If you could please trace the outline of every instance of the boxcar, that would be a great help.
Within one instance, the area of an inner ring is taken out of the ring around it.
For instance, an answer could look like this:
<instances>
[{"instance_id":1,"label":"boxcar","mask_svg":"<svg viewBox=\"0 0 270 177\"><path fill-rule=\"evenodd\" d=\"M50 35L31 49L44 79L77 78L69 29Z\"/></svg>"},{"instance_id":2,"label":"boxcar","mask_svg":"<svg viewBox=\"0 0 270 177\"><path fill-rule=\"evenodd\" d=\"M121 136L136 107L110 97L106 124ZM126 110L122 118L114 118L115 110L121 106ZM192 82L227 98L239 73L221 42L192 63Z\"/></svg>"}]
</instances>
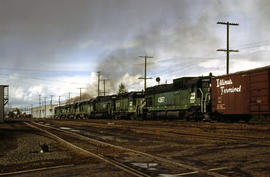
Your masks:
<instances>
[{"instance_id":1,"label":"boxcar","mask_svg":"<svg viewBox=\"0 0 270 177\"><path fill-rule=\"evenodd\" d=\"M115 99L115 105L114 118L116 119L120 119L124 118L129 119L133 119L137 118L140 114L141 110L141 106L143 102L144 98L144 96L143 92L128 92L130 93L119 94Z\"/></svg>"},{"instance_id":2,"label":"boxcar","mask_svg":"<svg viewBox=\"0 0 270 177\"><path fill-rule=\"evenodd\" d=\"M270 89L270 66L265 66L267 67L258 68L250 70L233 73L232 74L214 77L212 80L212 109L213 113L215 113L213 117L220 119L230 119L234 121L238 121L239 119L243 119L248 122L252 115L261 115L269 117L270 113Z\"/></svg>"},{"instance_id":3,"label":"boxcar","mask_svg":"<svg viewBox=\"0 0 270 177\"><path fill-rule=\"evenodd\" d=\"M184 118L188 120L192 119L199 120L203 119L206 112L209 107L210 103L210 84L211 76L204 77L185 77L173 80L173 84L165 84L147 88L145 93L146 103L146 108L144 112L147 113L146 117L149 118L154 119L163 117L168 118Z\"/></svg>"}]
</instances>

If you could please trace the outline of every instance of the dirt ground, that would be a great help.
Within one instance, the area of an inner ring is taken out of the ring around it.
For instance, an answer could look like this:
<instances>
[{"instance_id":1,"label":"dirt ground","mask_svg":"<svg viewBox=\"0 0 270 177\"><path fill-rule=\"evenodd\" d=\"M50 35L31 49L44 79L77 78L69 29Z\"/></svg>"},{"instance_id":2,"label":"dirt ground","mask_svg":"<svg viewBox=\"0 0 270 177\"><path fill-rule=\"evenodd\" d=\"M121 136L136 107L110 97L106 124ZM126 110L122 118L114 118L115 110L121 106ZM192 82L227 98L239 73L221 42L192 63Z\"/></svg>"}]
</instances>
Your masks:
<instances>
[{"instance_id":1,"label":"dirt ground","mask_svg":"<svg viewBox=\"0 0 270 177\"><path fill-rule=\"evenodd\" d=\"M72 121L46 120L50 124L60 128L71 128L84 135L90 137L103 141L160 156L181 163L218 173L227 176L270 176L270 128L269 124L258 124L258 125L239 123L211 123L156 121L130 121L120 120L116 121L108 120L77 120ZM58 168L50 171L50 176L62 176L59 174L70 174L70 176L125 176L128 175L108 165L101 163L95 159L76 154L49 137L45 136L39 132L27 127L21 121L10 121L0 125L0 135L1 139L0 154L0 165L1 173L35 168L48 167L63 165L73 165L69 167ZM39 153L40 149L39 144L44 143L49 145L50 152L46 153ZM142 164L126 159L123 155L123 160L131 164L138 165L138 168L147 168ZM40 176L47 176L49 172L44 170L41 174L37 172ZM27 174L30 175L35 176L35 172ZM166 176L177 174L169 173ZM89 170L79 170L83 168ZM65 172L67 170L71 171L69 173ZM149 162L148 167L151 163L155 162ZM154 168L158 168L157 164Z\"/></svg>"},{"instance_id":2,"label":"dirt ground","mask_svg":"<svg viewBox=\"0 0 270 177\"><path fill-rule=\"evenodd\" d=\"M69 149L62 144L40 132L26 126L23 122L17 121L7 121L4 123L0 124L0 176L45 176L109 176L127 176L127 174L114 168L109 165L105 164L94 158L80 154ZM40 144L46 144L49 148L49 152L40 153L41 149ZM25 171L25 173L13 174L12 173L18 171ZM32 170L37 168L37 172L33 171L27 172L28 170Z\"/></svg>"}]
</instances>

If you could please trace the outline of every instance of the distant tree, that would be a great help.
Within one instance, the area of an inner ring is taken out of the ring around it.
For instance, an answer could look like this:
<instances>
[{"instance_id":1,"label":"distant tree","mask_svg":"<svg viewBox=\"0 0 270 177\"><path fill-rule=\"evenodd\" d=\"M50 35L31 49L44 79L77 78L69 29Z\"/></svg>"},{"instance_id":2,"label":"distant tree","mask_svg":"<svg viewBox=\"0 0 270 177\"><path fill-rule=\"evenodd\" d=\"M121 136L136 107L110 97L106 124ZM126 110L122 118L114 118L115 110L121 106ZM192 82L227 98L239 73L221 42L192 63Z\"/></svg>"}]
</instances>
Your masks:
<instances>
[{"instance_id":1,"label":"distant tree","mask_svg":"<svg viewBox=\"0 0 270 177\"><path fill-rule=\"evenodd\" d=\"M118 91L118 94L122 94L127 93L127 90L124 84L122 83L120 83Z\"/></svg>"}]
</instances>

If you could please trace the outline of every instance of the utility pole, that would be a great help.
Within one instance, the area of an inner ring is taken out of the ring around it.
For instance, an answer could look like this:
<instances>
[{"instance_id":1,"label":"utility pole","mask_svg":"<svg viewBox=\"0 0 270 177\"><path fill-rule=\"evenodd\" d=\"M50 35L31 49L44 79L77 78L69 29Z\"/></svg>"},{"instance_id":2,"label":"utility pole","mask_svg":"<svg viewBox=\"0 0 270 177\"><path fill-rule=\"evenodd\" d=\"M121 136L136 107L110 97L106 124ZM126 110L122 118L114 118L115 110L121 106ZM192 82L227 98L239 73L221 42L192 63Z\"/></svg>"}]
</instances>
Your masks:
<instances>
[{"instance_id":1,"label":"utility pole","mask_svg":"<svg viewBox=\"0 0 270 177\"><path fill-rule=\"evenodd\" d=\"M69 107L71 103L71 92L69 92Z\"/></svg>"},{"instance_id":2,"label":"utility pole","mask_svg":"<svg viewBox=\"0 0 270 177\"><path fill-rule=\"evenodd\" d=\"M232 52L239 52L239 50L230 50L229 47L229 26L231 25L236 26L240 25L236 23L224 22L217 22L217 24L218 24L226 25L227 27L227 49L219 49L216 51L222 51L227 53L226 62L226 74L229 74L229 53Z\"/></svg>"},{"instance_id":3,"label":"utility pole","mask_svg":"<svg viewBox=\"0 0 270 177\"><path fill-rule=\"evenodd\" d=\"M98 97L100 93L100 71L96 72L98 73Z\"/></svg>"},{"instance_id":4,"label":"utility pole","mask_svg":"<svg viewBox=\"0 0 270 177\"><path fill-rule=\"evenodd\" d=\"M50 95L51 98L50 103L50 107L52 110L52 99L54 95Z\"/></svg>"},{"instance_id":5,"label":"utility pole","mask_svg":"<svg viewBox=\"0 0 270 177\"><path fill-rule=\"evenodd\" d=\"M104 97L106 93L105 86L105 82L109 79L103 79L102 82L103 80L104 90L103 94L104 92Z\"/></svg>"},{"instance_id":6,"label":"utility pole","mask_svg":"<svg viewBox=\"0 0 270 177\"><path fill-rule=\"evenodd\" d=\"M33 104L31 104L30 110L30 114L33 115Z\"/></svg>"},{"instance_id":7,"label":"utility pole","mask_svg":"<svg viewBox=\"0 0 270 177\"><path fill-rule=\"evenodd\" d=\"M143 78L141 77L137 79L144 79L144 91L146 91L146 80L149 79L153 79L151 78L147 78L147 58L154 58L151 56L140 56L138 57L145 58L145 68L143 69L145 69L144 73L144 77Z\"/></svg>"},{"instance_id":8,"label":"utility pole","mask_svg":"<svg viewBox=\"0 0 270 177\"><path fill-rule=\"evenodd\" d=\"M44 97L45 103L45 119L46 117L46 98L48 97Z\"/></svg>"},{"instance_id":9,"label":"utility pole","mask_svg":"<svg viewBox=\"0 0 270 177\"><path fill-rule=\"evenodd\" d=\"M41 95L39 93L39 118L41 118Z\"/></svg>"},{"instance_id":10,"label":"utility pole","mask_svg":"<svg viewBox=\"0 0 270 177\"><path fill-rule=\"evenodd\" d=\"M0 85L0 123L3 123L4 121L5 109L4 107L8 102L7 103L8 99L8 86L6 85Z\"/></svg>"},{"instance_id":11,"label":"utility pole","mask_svg":"<svg viewBox=\"0 0 270 177\"><path fill-rule=\"evenodd\" d=\"M59 101L58 99L59 103L59 107L61 102L60 101L61 96L59 96Z\"/></svg>"},{"instance_id":12,"label":"utility pole","mask_svg":"<svg viewBox=\"0 0 270 177\"><path fill-rule=\"evenodd\" d=\"M77 88L80 89L80 102L81 100L81 89L86 89L84 88Z\"/></svg>"}]
</instances>

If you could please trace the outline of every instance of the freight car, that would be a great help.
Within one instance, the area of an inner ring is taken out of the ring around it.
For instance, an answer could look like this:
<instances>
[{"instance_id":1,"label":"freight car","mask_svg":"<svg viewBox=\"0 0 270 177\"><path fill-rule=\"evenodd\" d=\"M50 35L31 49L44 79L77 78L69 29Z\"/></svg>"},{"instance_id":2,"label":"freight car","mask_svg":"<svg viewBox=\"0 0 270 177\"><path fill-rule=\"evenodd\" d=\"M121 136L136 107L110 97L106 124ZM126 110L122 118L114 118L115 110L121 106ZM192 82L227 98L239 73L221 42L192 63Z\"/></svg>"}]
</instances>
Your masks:
<instances>
[{"instance_id":1,"label":"freight car","mask_svg":"<svg viewBox=\"0 0 270 177\"><path fill-rule=\"evenodd\" d=\"M165 84L147 88L145 93L146 105L144 112L146 118L149 119L170 118L174 118L178 119L180 118L188 120L193 119L198 121L204 119L207 112L210 106L210 89L211 75L204 77L185 77L173 80L173 84Z\"/></svg>"},{"instance_id":2,"label":"freight car","mask_svg":"<svg viewBox=\"0 0 270 177\"><path fill-rule=\"evenodd\" d=\"M250 70L238 72L227 75L219 76L212 78L212 117L221 121L227 120L236 121L240 119L247 121L254 115L259 116L270 117L270 66L265 66L267 67L258 68Z\"/></svg>"}]
</instances>

